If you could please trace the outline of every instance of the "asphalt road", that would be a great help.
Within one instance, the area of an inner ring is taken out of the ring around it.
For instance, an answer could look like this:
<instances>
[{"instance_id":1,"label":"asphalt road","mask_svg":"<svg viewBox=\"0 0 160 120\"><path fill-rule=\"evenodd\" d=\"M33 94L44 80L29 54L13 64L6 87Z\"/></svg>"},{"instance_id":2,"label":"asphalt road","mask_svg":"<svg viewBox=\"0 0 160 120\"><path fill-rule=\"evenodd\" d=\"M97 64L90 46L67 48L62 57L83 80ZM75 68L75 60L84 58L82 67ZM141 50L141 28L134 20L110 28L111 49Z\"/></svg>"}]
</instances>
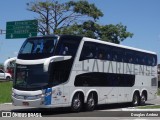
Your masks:
<instances>
[{"instance_id":1,"label":"asphalt road","mask_svg":"<svg viewBox=\"0 0 160 120\"><path fill-rule=\"evenodd\" d=\"M63 108L49 109L45 109L29 108L17 106L13 106L12 104L1 104L0 107L0 111L5 111L14 113L19 114L19 113L22 114L39 113L42 117L42 118L28 118L34 120L38 119L38 120L43 118L43 117L47 117L47 120L48 120L54 117L54 119L56 118L61 119L72 118L76 117L74 118L82 120L84 119L96 118L101 119L105 118L107 120L113 119L111 120L122 118L124 117L126 120L126 116L127 117L134 118L132 117L131 117L131 113L133 113L133 112L127 111L122 111L123 108L127 108L130 107L130 104L117 104L101 105L97 107L95 111L90 112L84 111L77 113L72 113L69 108ZM160 104L160 97L157 98L157 99L150 101L147 102L147 106L148 105ZM143 112L143 111L139 112L134 112L135 114L146 114L147 112L148 111ZM154 114L156 114L157 113L160 117L160 111L159 111ZM16 117L11 120L17 120ZM151 117L147 117L147 119L151 118L152 116ZM158 118L160 118L159 116ZM27 119L26 117L25 119ZM91 119L93 120L95 119Z\"/></svg>"}]
</instances>

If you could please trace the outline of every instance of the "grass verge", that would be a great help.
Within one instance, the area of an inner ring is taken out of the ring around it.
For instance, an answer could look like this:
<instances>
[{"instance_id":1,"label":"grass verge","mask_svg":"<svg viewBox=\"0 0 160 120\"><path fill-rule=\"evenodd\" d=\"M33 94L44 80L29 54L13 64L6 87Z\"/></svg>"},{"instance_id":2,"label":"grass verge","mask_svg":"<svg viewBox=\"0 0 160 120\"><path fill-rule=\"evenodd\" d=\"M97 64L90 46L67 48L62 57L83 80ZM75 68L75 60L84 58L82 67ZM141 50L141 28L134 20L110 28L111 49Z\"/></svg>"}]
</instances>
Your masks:
<instances>
[{"instance_id":1,"label":"grass verge","mask_svg":"<svg viewBox=\"0 0 160 120\"><path fill-rule=\"evenodd\" d=\"M8 81L6 82L0 82L0 104L3 103L11 102L11 95L12 83L13 85L12 81Z\"/></svg>"}]
</instances>

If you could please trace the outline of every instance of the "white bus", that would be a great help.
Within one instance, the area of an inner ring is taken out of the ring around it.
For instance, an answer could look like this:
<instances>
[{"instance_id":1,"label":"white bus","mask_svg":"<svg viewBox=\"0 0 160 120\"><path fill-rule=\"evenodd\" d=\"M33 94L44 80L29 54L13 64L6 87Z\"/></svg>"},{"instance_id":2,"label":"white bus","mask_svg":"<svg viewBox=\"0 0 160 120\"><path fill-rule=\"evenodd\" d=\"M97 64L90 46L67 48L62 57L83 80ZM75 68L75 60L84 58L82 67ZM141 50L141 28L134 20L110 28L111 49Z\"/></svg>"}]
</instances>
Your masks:
<instances>
[{"instance_id":1,"label":"white bus","mask_svg":"<svg viewBox=\"0 0 160 120\"><path fill-rule=\"evenodd\" d=\"M146 100L150 100L156 98L157 88L158 84L157 77L157 57L156 53L148 51L125 46L106 42L85 37L66 35L56 36L50 36L32 37L27 39L23 44L19 52L18 56L14 59L16 64L12 92L12 97L13 105L18 106L28 106L32 107L45 108L66 107L70 106L72 111L79 112L84 106L86 110L94 110L97 104L105 104L131 102L133 106L144 105ZM10 60L5 61L5 68L6 66Z\"/></svg>"}]
</instances>

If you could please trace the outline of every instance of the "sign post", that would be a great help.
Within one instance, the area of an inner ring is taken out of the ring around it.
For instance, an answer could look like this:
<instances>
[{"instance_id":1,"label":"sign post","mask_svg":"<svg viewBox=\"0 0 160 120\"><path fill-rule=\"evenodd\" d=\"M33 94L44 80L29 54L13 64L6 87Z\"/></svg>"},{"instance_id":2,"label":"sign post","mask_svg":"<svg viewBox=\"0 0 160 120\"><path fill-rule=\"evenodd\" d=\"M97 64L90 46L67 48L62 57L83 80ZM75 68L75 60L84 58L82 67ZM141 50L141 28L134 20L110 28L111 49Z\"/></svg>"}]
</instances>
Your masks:
<instances>
[{"instance_id":1,"label":"sign post","mask_svg":"<svg viewBox=\"0 0 160 120\"><path fill-rule=\"evenodd\" d=\"M10 39L21 38L26 38L34 36L37 36L38 22L37 20L28 20L24 21L17 21L7 22L6 27L6 39Z\"/></svg>"}]
</instances>

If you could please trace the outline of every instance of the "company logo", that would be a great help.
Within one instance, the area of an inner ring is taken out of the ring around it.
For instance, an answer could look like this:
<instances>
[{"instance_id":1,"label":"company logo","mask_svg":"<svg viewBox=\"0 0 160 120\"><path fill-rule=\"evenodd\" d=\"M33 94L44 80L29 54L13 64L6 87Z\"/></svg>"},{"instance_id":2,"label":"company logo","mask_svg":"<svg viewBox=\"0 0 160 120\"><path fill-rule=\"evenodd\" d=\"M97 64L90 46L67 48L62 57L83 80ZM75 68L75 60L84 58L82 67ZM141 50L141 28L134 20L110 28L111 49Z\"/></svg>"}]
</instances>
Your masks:
<instances>
[{"instance_id":1,"label":"company logo","mask_svg":"<svg viewBox=\"0 0 160 120\"><path fill-rule=\"evenodd\" d=\"M19 118L26 117L42 117L41 113L22 113L8 112L2 112L2 117L21 117Z\"/></svg>"},{"instance_id":2,"label":"company logo","mask_svg":"<svg viewBox=\"0 0 160 120\"><path fill-rule=\"evenodd\" d=\"M11 117L11 112L2 112L2 117Z\"/></svg>"},{"instance_id":3,"label":"company logo","mask_svg":"<svg viewBox=\"0 0 160 120\"><path fill-rule=\"evenodd\" d=\"M20 65L16 67L19 68L24 69L28 67L26 66L25 66Z\"/></svg>"}]
</instances>

